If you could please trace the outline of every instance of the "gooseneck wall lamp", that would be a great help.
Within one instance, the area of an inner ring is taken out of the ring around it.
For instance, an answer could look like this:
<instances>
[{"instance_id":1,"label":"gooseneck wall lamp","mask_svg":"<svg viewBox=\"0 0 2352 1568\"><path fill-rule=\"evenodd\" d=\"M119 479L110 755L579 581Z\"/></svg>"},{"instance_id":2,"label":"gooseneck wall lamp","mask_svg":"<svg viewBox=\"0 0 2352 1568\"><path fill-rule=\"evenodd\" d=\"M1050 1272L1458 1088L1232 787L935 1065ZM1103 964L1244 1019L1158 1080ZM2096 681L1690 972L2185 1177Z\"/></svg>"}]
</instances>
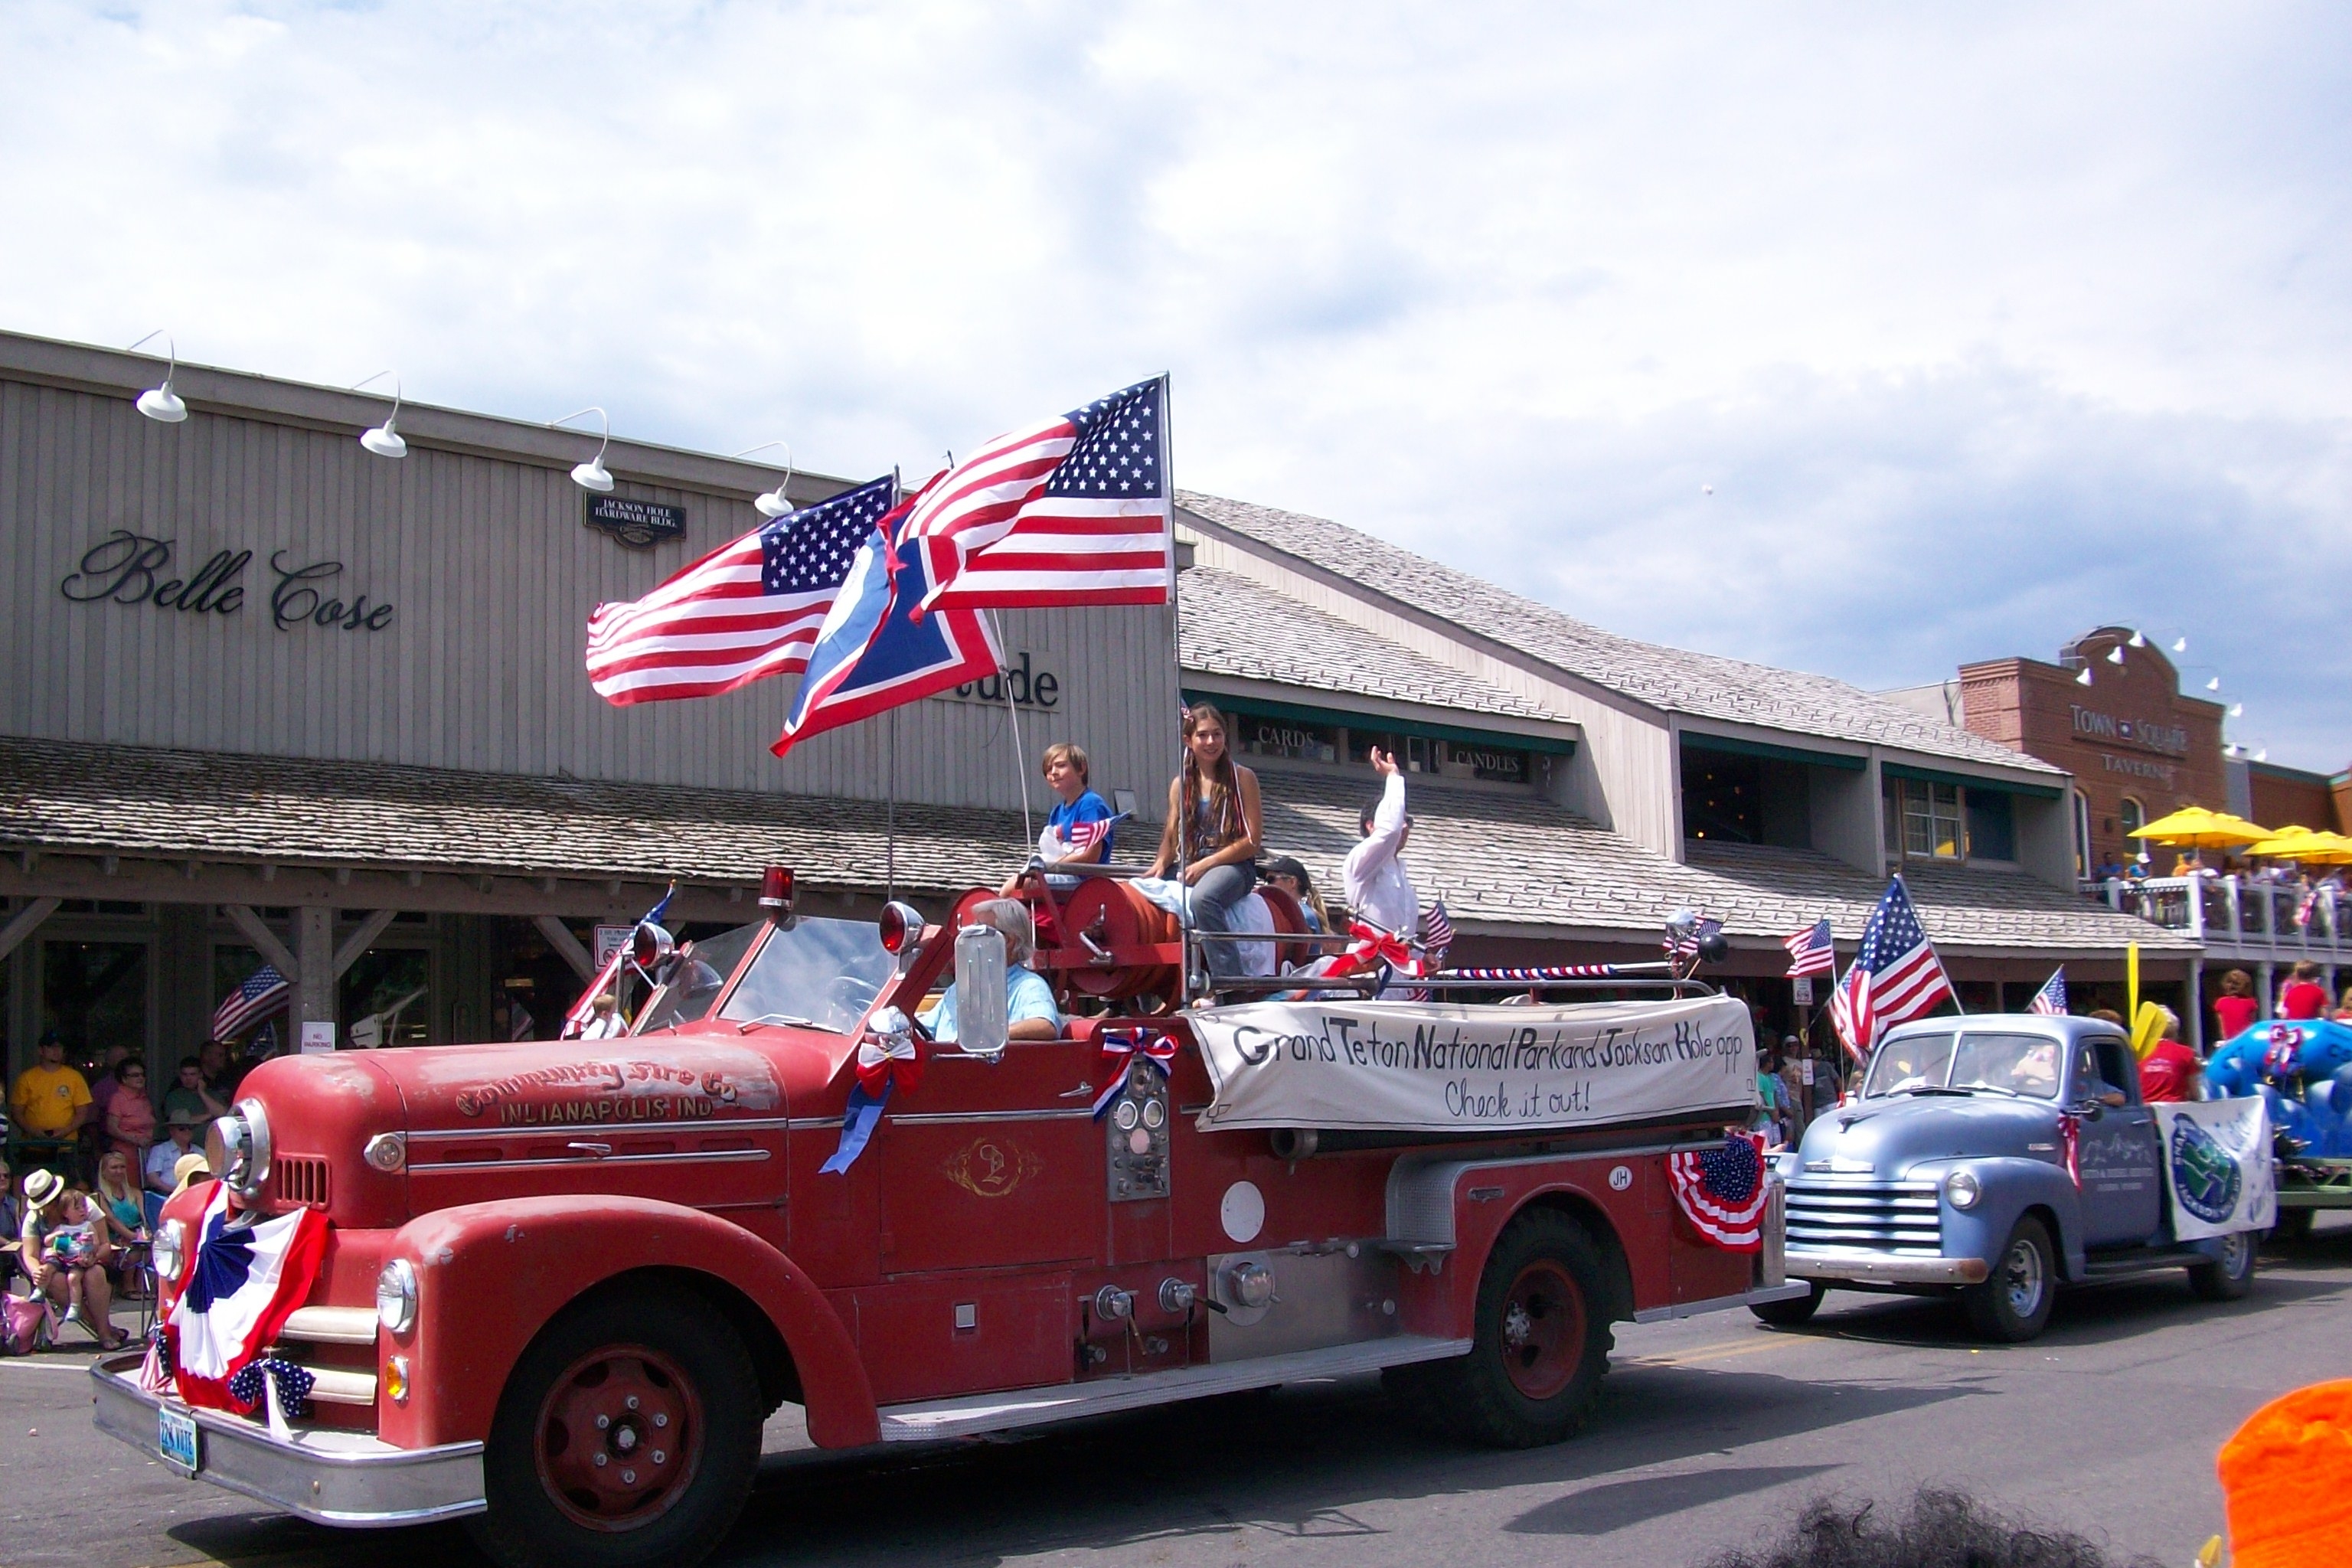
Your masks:
<instances>
[{"instance_id":1,"label":"gooseneck wall lamp","mask_svg":"<svg viewBox=\"0 0 2352 1568\"><path fill-rule=\"evenodd\" d=\"M160 386L142 392L135 403L138 411L151 419L165 424L176 424L186 420L187 409L184 401L173 392L173 380L176 371L176 343L168 332L158 329L128 346L135 351L156 336L165 336L167 344L167 374Z\"/></svg>"},{"instance_id":2,"label":"gooseneck wall lamp","mask_svg":"<svg viewBox=\"0 0 2352 1568\"><path fill-rule=\"evenodd\" d=\"M774 520L789 516L796 510L785 491L793 471L790 445L781 441L772 441L732 455L737 458L772 447L782 447L784 453L783 472L773 489L758 496L753 503L757 510L764 517Z\"/></svg>"},{"instance_id":3,"label":"gooseneck wall lamp","mask_svg":"<svg viewBox=\"0 0 2352 1568\"><path fill-rule=\"evenodd\" d=\"M609 415L600 406L590 406L549 422L549 427L555 428L592 413L597 415L602 422L602 440L597 454L588 461L576 465L571 471L571 479L583 489L598 494L608 493L614 488L614 477L603 467L603 458L609 447Z\"/></svg>"},{"instance_id":4,"label":"gooseneck wall lamp","mask_svg":"<svg viewBox=\"0 0 2352 1568\"><path fill-rule=\"evenodd\" d=\"M382 425L364 431L359 438L361 445L371 453L386 458L402 458L407 454L406 442L396 431L396 421L402 400L401 382L395 371L377 372L351 389L356 391L386 375L392 375L396 383L393 410Z\"/></svg>"}]
</instances>

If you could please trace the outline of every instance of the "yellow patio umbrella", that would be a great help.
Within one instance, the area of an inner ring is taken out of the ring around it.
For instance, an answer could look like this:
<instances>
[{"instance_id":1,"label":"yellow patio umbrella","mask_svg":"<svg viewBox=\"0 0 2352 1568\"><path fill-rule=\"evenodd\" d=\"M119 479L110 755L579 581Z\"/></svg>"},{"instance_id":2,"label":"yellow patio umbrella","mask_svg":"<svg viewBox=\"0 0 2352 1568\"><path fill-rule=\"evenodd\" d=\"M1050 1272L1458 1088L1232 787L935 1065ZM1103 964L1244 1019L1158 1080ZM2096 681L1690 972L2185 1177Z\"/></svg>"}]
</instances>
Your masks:
<instances>
[{"instance_id":1,"label":"yellow patio umbrella","mask_svg":"<svg viewBox=\"0 0 2352 1568\"><path fill-rule=\"evenodd\" d=\"M2352 864L2352 838L2331 831L2315 831L2300 841L2297 847L2284 853L2304 864Z\"/></svg>"},{"instance_id":2,"label":"yellow patio umbrella","mask_svg":"<svg viewBox=\"0 0 2352 1568\"><path fill-rule=\"evenodd\" d=\"M2202 848L2225 848L2252 843L2272 837L2270 830L2227 813L2215 812L2198 806L2189 805L2128 834L2153 843Z\"/></svg>"},{"instance_id":3,"label":"yellow patio umbrella","mask_svg":"<svg viewBox=\"0 0 2352 1568\"><path fill-rule=\"evenodd\" d=\"M2244 854L2269 858L2295 858L2299 848L2315 837L2315 830L2297 825L2291 825L2275 830L2263 838L2249 846Z\"/></svg>"}]
</instances>

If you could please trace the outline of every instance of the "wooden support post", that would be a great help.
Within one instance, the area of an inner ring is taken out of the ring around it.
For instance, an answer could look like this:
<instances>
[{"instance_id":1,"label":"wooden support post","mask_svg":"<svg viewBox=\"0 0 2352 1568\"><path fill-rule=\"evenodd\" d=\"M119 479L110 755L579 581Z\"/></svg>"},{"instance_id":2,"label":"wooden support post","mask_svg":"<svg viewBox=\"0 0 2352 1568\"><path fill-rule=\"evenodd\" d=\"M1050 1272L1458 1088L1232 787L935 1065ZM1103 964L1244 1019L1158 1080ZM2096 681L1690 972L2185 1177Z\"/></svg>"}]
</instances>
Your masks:
<instances>
[{"instance_id":1,"label":"wooden support post","mask_svg":"<svg viewBox=\"0 0 2352 1568\"><path fill-rule=\"evenodd\" d=\"M61 900L55 897L36 898L0 927L0 960L5 960L59 907Z\"/></svg>"},{"instance_id":2,"label":"wooden support post","mask_svg":"<svg viewBox=\"0 0 2352 1568\"><path fill-rule=\"evenodd\" d=\"M583 982L593 980L598 972L593 957L557 917L548 914L534 916L534 923L552 949L573 969Z\"/></svg>"}]
</instances>

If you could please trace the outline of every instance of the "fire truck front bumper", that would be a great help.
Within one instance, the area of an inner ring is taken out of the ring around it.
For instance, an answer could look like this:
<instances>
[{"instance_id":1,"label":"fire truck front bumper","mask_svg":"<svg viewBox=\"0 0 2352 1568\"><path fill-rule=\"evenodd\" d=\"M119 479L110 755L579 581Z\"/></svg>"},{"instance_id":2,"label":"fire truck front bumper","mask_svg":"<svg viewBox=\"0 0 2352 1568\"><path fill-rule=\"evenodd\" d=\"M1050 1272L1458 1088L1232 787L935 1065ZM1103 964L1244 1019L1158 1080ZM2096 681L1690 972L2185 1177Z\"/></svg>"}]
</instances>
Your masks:
<instances>
[{"instance_id":1,"label":"fire truck front bumper","mask_svg":"<svg viewBox=\"0 0 2352 1568\"><path fill-rule=\"evenodd\" d=\"M453 1518L484 1510L483 1445L477 1441L418 1449L400 1449L362 1433L320 1428L299 1429L290 1442L278 1440L263 1425L223 1411L197 1409L142 1391L136 1383L140 1356L104 1358L91 1368L97 1427L184 1475L205 1480L320 1524L357 1528L402 1526Z\"/></svg>"}]
</instances>

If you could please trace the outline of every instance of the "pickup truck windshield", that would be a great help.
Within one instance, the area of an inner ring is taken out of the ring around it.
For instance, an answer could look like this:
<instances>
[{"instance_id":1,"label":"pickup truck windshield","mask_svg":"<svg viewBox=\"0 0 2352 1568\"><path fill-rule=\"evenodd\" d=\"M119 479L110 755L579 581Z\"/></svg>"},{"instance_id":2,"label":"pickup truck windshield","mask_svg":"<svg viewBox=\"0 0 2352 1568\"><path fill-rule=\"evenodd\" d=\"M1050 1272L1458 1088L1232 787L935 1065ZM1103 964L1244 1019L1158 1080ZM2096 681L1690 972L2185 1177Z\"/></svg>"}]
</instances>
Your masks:
<instances>
[{"instance_id":1,"label":"pickup truck windshield","mask_svg":"<svg viewBox=\"0 0 2352 1568\"><path fill-rule=\"evenodd\" d=\"M874 921L803 918L788 927L779 927L759 949L750 967L720 1011L720 1018L745 1023L775 1022L846 1033L856 1028L895 968L895 959L883 948Z\"/></svg>"},{"instance_id":2,"label":"pickup truck windshield","mask_svg":"<svg viewBox=\"0 0 2352 1568\"><path fill-rule=\"evenodd\" d=\"M2039 1099L2055 1099L2059 1089L2059 1044L2042 1036L1969 1033L1959 1036L1935 1034L1905 1037L1885 1043L1874 1059L1864 1090L1864 1098L1926 1091L1982 1089Z\"/></svg>"}]
</instances>

